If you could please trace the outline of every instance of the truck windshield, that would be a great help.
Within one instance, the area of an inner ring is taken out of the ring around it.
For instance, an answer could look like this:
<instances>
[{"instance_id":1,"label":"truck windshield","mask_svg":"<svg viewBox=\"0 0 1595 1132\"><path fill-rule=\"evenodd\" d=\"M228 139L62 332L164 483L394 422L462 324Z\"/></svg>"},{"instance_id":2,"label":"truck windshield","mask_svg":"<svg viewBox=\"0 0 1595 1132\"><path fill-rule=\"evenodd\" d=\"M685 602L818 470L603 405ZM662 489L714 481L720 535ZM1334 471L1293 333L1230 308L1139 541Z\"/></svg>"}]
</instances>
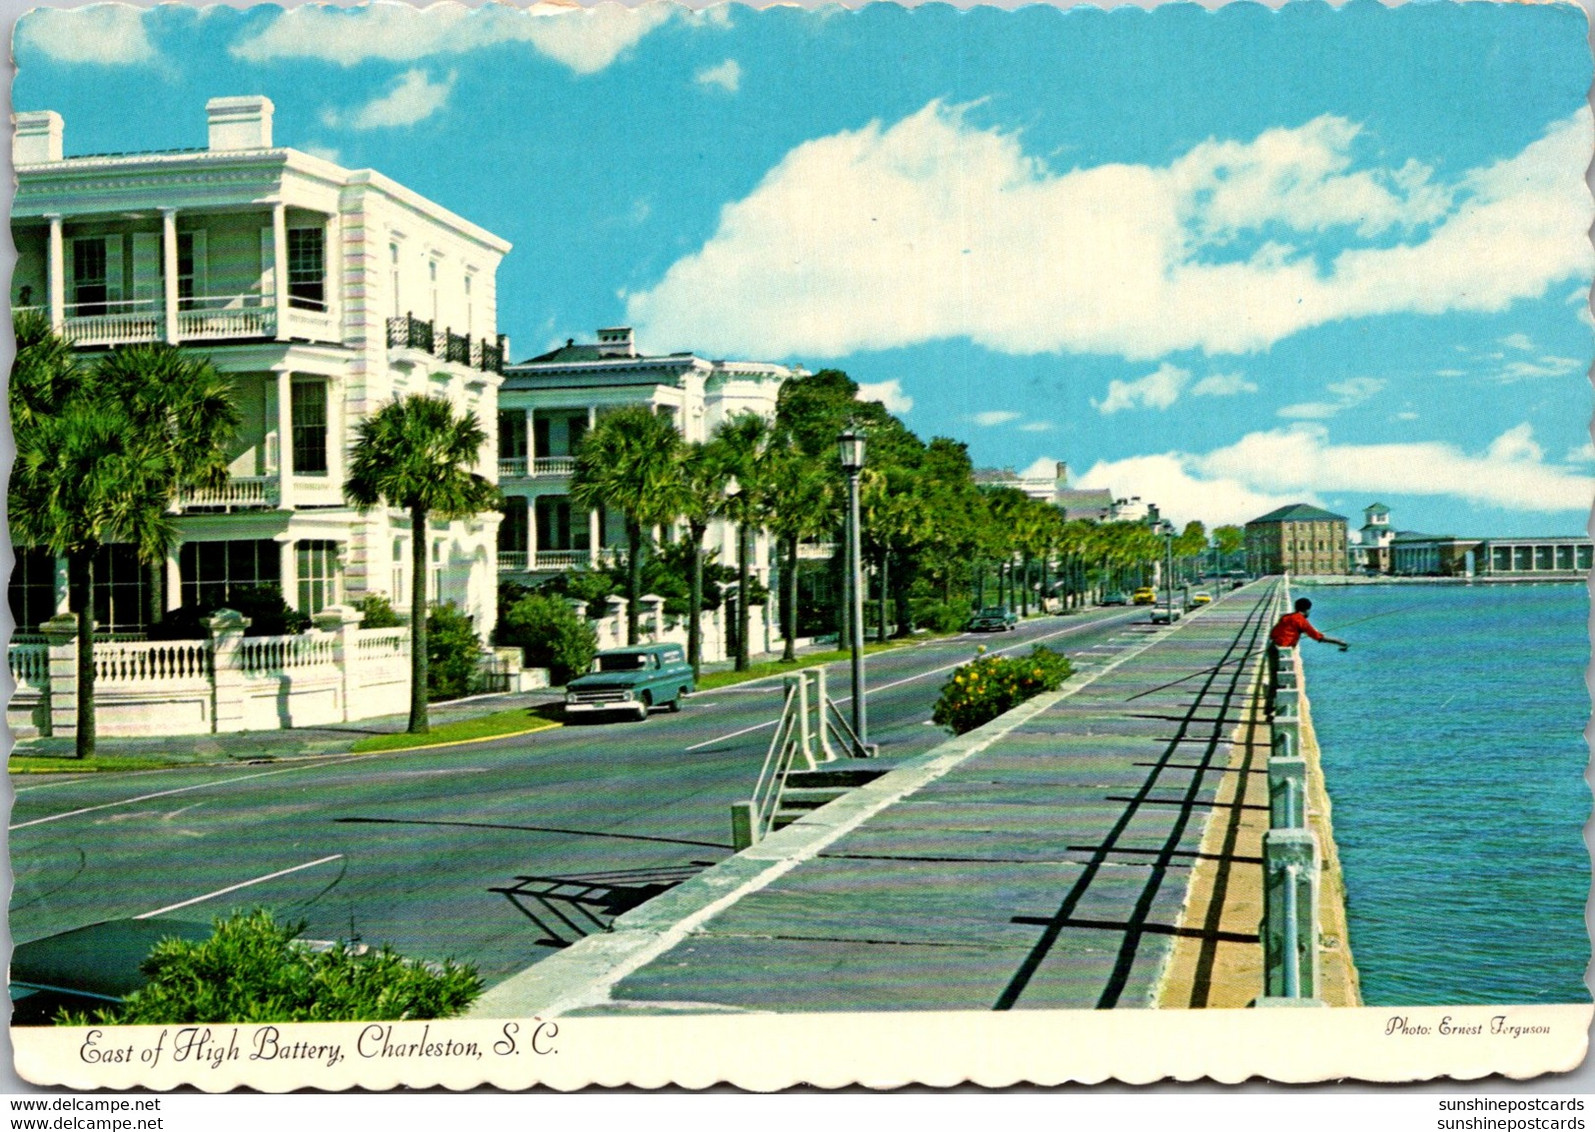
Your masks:
<instances>
[{"instance_id":1,"label":"truck windshield","mask_svg":"<svg viewBox=\"0 0 1595 1132\"><path fill-rule=\"evenodd\" d=\"M647 653L626 653L603 654L598 657L598 672L617 672L641 670L651 667L652 655Z\"/></svg>"}]
</instances>

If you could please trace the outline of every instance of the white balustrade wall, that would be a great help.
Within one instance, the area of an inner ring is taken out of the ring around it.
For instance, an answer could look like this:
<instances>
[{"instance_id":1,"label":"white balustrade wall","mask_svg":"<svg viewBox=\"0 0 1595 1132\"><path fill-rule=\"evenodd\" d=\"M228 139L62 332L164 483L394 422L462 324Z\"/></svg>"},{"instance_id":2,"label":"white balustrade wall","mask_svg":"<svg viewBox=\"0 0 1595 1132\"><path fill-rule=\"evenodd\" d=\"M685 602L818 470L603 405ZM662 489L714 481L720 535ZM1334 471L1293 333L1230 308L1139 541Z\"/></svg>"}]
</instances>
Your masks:
<instances>
[{"instance_id":1,"label":"white balustrade wall","mask_svg":"<svg viewBox=\"0 0 1595 1132\"><path fill-rule=\"evenodd\" d=\"M156 736L313 726L401 713L407 709L409 692L409 629L359 629L360 613L337 605L316 616L317 629L295 636L244 638L241 620L212 619L209 639L165 642L97 641L94 648L96 725L100 734L110 736ZM16 689L8 706L7 721L16 736L45 735L66 736L75 733L78 694L75 621L68 616L45 624L45 643L13 643L9 649L10 670Z\"/></svg>"}]
</instances>

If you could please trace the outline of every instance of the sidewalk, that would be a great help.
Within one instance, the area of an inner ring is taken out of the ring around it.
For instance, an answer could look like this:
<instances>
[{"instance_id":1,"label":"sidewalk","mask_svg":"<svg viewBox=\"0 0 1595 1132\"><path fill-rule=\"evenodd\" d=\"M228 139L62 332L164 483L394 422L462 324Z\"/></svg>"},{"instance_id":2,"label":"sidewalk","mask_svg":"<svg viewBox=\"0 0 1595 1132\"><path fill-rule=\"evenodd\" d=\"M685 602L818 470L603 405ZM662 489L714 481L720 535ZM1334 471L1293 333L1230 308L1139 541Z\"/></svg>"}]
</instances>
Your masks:
<instances>
[{"instance_id":1,"label":"sidewalk","mask_svg":"<svg viewBox=\"0 0 1595 1132\"><path fill-rule=\"evenodd\" d=\"M1237 593L1168 630L1150 631L1102 665L974 732L952 739L615 921L609 934L589 938L489 990L471 1013L479 1017L696 1012L1145 1007L1155 1004L1176 936L1202 931L1183 922L1191 876L1241 729L1253 714L1251 689L1267 619L1269 586Z\"/></svg>"}]
</instances>

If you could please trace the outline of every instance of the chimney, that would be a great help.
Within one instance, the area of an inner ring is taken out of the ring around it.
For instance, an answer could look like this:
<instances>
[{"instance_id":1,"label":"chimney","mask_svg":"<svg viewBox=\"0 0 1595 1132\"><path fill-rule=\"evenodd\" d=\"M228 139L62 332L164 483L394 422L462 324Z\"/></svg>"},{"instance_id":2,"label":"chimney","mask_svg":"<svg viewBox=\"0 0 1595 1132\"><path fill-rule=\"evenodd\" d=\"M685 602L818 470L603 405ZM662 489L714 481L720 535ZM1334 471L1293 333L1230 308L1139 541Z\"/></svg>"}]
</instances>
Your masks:
<instances>
[{"instance_id":1,"label":"chimney","mask_svg":"<svg viewBox=\"0 0 1595 1132\"><path fill-rule=\"evenodd\" d=\"M1055 482L1060 485L1066 484L1068 477L1068 467L1066 462L1058 461L1055 465Z\"/></svg>"},{"instance_id":2,"label":"chimney","mask_svg":"<svg viewBox=\"0 0 1595 1132\"><path fill-rule=\"evenodd\" d=\"M63 157L64 121L58 113L46 110L13 113L14 134L13 145L13 165L18 166L60 161Z\"/></svg>"},{"instance_id":3,"label":"chimney","mask_svg":"<svg viewBox=\"0 0 1595 1132\"><path fill-rule=\"evenodd\" d=\"M263 95L214 98L206 103L209 132L208 145L211 151L244 150L271 148L273 103Z\"/></svg>"},{"instance_id":4,"label":"chimney","mask_svg":"<svg viewBox=\"0 0 1595 1132\"><path fill-rule=\"evenodd\" d=\"M637 357L634 345L633 329L629 327L611 327L597 330L598 342L598 352L600 357Z\"/></svg>"}]
</instances>

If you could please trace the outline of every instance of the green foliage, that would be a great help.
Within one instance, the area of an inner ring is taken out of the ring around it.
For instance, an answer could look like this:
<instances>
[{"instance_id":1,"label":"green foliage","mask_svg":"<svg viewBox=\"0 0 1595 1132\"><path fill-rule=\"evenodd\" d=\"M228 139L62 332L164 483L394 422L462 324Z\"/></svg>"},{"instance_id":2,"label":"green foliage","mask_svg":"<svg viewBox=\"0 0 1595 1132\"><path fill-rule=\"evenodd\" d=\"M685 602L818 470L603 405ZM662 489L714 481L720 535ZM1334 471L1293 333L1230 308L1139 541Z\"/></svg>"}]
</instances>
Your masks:
<instances>
[{"instance_id":1,"label":"green foliage","mask_svg":"<svg viewBox=\"0 0 1595 1132\"><path fill-rule=\"evenodd\" d=\"M597 651L596 635L588 624L577 617L565 600L552 594L526 592L501 612L495 638L500 645L522 647L526 665L550 669L550 682L562 686L573 677L589 671Z\"/></svg>"},{"instance_id":2,"label":"green foliage","mask_svg":"<svg viewBox=\"0 0 1595 1132\"><path fill-rule=\"evenodd\" d=\"M139 1025L406 1020L444 1018L459 1014L480 995L484 985L472 966L446 961L437 970L398 956L389 947L360 956L341 944L317 953L295 939L304 923L276 923L268 911L261 909L214 921L214 935L200 942L168 938L158 943L140 967L150 982L116 1006L94 1013L95 1024ZM59 1025L88 1025L89 1016L64 1012L55 1019Z\"/></svg>"},{"instance_id":3,"label":"green foliage","mask_svg":"<svg viewBox=\"0 0 1595 1132\"><path fill-rule=\"evenodd\" d=\"M932 721L961 735L988 722L1039 693L1057 689L1072 672L1072 664L1066 657L1043 646L1037 646L1025 657L984 656L955 670L941 690Z\"/></svg>"},{"instance_id":4,"label":"green foliage","mask_svg":"<svg viewBox=\"0 0 1595 1132\"><path fill-rule=\"evenodd\" d=\"M354 607L365 615L360 627L367 629L376 629L397 627L401 625L402 621L385 594L372 592L354 603Z\"/></svg>"},{"instance_id":5,"label":"green foliage","mask_svg":"<svg viewBox=\"0 0 1595 1132\"><path fill-rule=\"evenodd\" d=\"M430 700L441 700L461 697L472 691L478 672L482 648L474 627L473 620L450 602L440 606L434 606L427 619L427 634L428 692Z\"/></svg>"},{"instance_id":6,"label":"green foliage","mask_svg":"<svg viewBox=\"0 0 1595 1132\"><path fill-rule=\"evenodd\" d=\"M209 636L208 621L220 608L235 610L249 620L245 635L251 637L298 635L311 627L313 619L286 603L278 586L273 583L256 586L233 586L225 601L195 605L187 604L166 612L160 621L147 629L150 640L204 639Z\"/></svg>"},{"instance_id":7,"label":"green foliage","mask_svg":"<svg viewBox=\"0 0 1595 1132\"><path fill-rule=\"evenodd\" d=\"M961 630L967 622L971 614L971 608L968 602L947 602L924 598L915 598L911 604L913 621L915 625L940 633L953 633Z\"/></svg>"}]
</instances>

